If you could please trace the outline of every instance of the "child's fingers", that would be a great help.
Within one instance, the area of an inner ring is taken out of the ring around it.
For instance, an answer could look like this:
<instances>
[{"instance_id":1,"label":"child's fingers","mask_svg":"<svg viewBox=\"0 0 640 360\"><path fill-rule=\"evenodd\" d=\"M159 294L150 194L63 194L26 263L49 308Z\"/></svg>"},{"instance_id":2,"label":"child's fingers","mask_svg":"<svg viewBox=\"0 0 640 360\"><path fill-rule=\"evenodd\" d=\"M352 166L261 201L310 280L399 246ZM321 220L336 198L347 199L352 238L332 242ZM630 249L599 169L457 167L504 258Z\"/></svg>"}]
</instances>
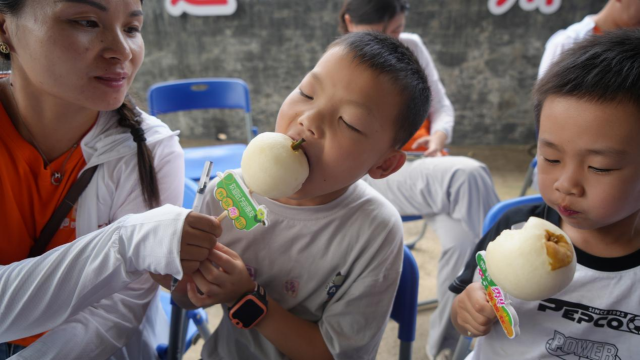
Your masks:
<instances>
[{"instance_id":1,"label":"child's fingers","mask_svg":"<svg viewBox=\"0 0 640 360\"><path fill-rule=\"evenodd\" d=\"M195 306L200 307L205 307L213 305L215 303L208 296L199 294L196 289L196 285L190 281L187 285L187 295L189 299Z\"/></svg>"},{"instance_id":2,"label":"child's fingers","mask_svg":"<svg viewBox=\"0 0 640 360\"><path fill-rule=\"evenodd\" d=\"M216 268L213 264L208 261L203 261L200 265L199 269L201 274L203 275L206 280L221 287L224 287L228 281L229 275L221 270Z\"/></svg>"},{"instance_id":3,"label":"child's fingers","mask_svg":"<svg viewBox=\"0 0 640 360\"><path fill-rule=\"evenodd\" d=\"M478 283L472 290L470 301L476 314L480 315L485 321L479 321L480 324L485 325L485 322L492 323L498 318L492 306L489 304L484 287Z\"/></svg>"},{"instance_id":4,"label":"child's fingers","mask_svg":"<svg viewBox=\"0 0 640 360\"><path fill-rule=\"evenodd\" d=\"M218 243L217 243L214 248L220 252L235 260L240 260L240 256L235 252L229 248L222 244Z\"/></svg>"},{"instance_id":5,"label":"child's fingers","mask_svg":"<svg viewBox=\"0 0 640 360\"><path fill-rule=\"evenodd\" d=\"M213 298L219 297L222 293L222 289L216 284L210 282L197 270L192 276L193 281L201 291L206 295Z\"/></svg>"}]
</instances>

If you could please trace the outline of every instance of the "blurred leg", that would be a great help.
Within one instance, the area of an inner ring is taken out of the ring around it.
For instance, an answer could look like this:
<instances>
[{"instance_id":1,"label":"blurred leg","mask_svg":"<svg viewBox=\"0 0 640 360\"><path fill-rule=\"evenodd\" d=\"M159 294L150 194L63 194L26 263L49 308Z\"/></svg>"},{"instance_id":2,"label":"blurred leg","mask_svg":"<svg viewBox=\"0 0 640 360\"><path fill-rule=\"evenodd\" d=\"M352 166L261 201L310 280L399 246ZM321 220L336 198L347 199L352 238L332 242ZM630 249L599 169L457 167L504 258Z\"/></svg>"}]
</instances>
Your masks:
<instances>
[{"instance_id":1,"label":"blurred leg","mask_svg":"<svg viewBox=\"0 0 640 360\"><path fill-rule=\"evenodd\" d=\"M444 348L454 349L459 336L449 321L450 309L454 295L448 291L448 286L457 276L481 235L483 220L489 209L499 201L488 168L476 160L465 157L446 156L446 157L420 159L406 164L401 170L385 179L375 180L365 176L364 180L388 199L402 215L427 215L429 223L434 229L441 244L442 250L438 265L437 296L439 304L431 318L428 345L428 353L433 357Z\"/></svg>"}]
</instances>

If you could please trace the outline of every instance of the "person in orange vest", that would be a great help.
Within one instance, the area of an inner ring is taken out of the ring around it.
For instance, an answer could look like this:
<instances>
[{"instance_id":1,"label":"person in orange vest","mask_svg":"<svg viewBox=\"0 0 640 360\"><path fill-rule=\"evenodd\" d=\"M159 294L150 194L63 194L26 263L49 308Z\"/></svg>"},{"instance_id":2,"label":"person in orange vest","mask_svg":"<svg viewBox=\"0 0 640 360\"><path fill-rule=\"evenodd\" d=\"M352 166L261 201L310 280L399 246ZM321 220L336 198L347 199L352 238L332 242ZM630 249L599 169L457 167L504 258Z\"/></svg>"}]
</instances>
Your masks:
<instances>
[{"instance_id":1,"label":"person in orange vest","mask_svg":"<svg viewBox=\"0 0 640 360\"><path fill-rule=\"evenodd\" d=\"M82 274L82 261L71 257L54 264L47 261L63 253L60 248L132 214L168 204L181 205L184 185L184 160L177 134L159 120L139 110L127 94L144 57L144 44L140 32L143 21L142 0L61 1L0 0L0 56L11 65L11 73L0 81L0 226L0 260L1 278L0 323L22 322L24 326L46 323L42 317L35 317L37 306L28 307L29 301L53 305L48 312L71 312L75 316L62 322L46 322L53 325L38 332L49 330L46 334L20 332L22 338L8 337L6 330L0 338L0 360L18 354L20 359L105 359L111 356L122 359L149 359L155 357L155 346L168 337L168 325L161 306L157 300L158 286L146 271L129 274L131 283L120 287L117 293L78 309L59 309L61 297L79 293L70 283L73 276ZM100 267L100 275L89 280L101 281L100 292L112 285L113 278L101 278L115 266ZM16 299L26 312L9 312ZM92 259L88 267L101 265L89 252L82 260ZM28 261L43 253L51 256ZM23 297L13 294L31 291ZM24 267L32 263L36 268Z\"/></svg>"},{"instance_id":2,"label":"person in orange vest","mask_svg":"<svg viewBox=\"0 0 640 360\"><path fill-rule=\"evenodd\" d=\"M446 289L460 271L481 233L482 223L487 212L499 201L488 168L483 164L471 158L459 156L445 156L445 144L451 141L454 123L454 110L441 82L433 60L422 39L418 34L404 32L406 15L409 8L408 2L403 0L345 0L339 18L339 29L342 33L364 31L375 31L385 33L396 38L410 49L418 59L428 79L432 94L432 100L429 116L407 144L402 149L408 152L419 152L421 158L408 162L396 173L384 179L375 180L367 176L364 180L389 200L402 215L425 215L429 224L435 231L440 241L442 250L438 265L437 286L438 307L431 318L427 351L427 355L438 360L450 358L459 336L449 319L453 295Z\"/></svg>"}]
</instances>

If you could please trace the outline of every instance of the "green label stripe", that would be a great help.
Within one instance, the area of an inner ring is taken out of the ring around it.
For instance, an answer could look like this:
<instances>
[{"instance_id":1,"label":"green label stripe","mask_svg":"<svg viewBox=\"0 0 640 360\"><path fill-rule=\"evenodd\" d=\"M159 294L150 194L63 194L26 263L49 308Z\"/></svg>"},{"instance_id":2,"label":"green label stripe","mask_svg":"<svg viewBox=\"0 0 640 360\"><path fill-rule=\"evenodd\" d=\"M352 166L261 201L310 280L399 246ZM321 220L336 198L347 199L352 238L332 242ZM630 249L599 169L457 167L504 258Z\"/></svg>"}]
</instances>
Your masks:
<instances>
[{"instance_id":1,"label":"green label stripe","mask_svg":"<svg viewBox=\"0 0 640 360\"><path fill-rule=\"evenodd\" d=\"M235 227L240 230L250 230L259 224L267 225L267 208L263 205L258 205L249 194L249 191L243 183L237 179L236 174L232 171L228 170L223 174L217 174L222 179L216 184L215 196L225 210L227 210L229 218L232 220Z\"/></svg>"},{"instance_id":2,"label":"green label stripe","mask_svg":"<svg viewBox=\"0 0 640 360\"><path fill-rule=\"evenodd\" d=\"M518 325L515 323L514 318L515 312L511 306L507 304L506 294L502 290L492 279L489 274L486 266L485 251L481 251L476 254L476 259L479 269L479 274L481 278L481 283L484 288L490 303L503 329L509 338L514 338L520 330L517 329Z\"/></svg>"}]
</instances>

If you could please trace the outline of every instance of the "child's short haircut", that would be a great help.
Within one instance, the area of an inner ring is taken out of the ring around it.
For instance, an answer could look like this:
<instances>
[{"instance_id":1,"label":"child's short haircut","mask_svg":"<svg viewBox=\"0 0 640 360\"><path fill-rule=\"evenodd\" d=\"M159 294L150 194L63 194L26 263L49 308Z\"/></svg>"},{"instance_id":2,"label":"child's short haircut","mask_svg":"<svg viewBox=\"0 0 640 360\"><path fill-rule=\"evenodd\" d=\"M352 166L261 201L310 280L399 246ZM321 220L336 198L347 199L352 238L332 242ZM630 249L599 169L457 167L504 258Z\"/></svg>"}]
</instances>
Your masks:
<instances>
[{"instance_id":1,"label":"child's short haircut","mask_svg":"<svg viewBox=\"0 0 640 360\"><path fill-rule=\"evenodd\" d=\"M541 111L545 100L550 96L554 95L571 97L600 103L621 102L627 102L633 104L640 110L640 29L622 29L604 33L600 35L592 35L568 49L551 65L549 69L536 85L533 92L536 123L539 128Z\"/></svg>"},{"instance_id":2,"label":"child's short haircut","mask_svg":"<svg viewBox=\"0 0 640 360\"><path fill-rule=\"evenodd\" d=\"M385 34L374 32L357 32L344 35L329 45L328 50L338 47L342 48L352 55L354 61L380 74L391 82L405 100L401 110L399 108L396 130L393 140L393 146L399 149L410 139L423 123L428 115L431 98L431 94L426 75L411 50L397 40Z\"/></svg>"}]
</instances>

